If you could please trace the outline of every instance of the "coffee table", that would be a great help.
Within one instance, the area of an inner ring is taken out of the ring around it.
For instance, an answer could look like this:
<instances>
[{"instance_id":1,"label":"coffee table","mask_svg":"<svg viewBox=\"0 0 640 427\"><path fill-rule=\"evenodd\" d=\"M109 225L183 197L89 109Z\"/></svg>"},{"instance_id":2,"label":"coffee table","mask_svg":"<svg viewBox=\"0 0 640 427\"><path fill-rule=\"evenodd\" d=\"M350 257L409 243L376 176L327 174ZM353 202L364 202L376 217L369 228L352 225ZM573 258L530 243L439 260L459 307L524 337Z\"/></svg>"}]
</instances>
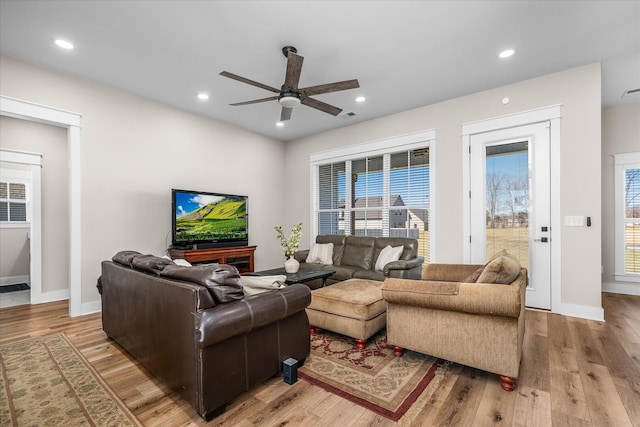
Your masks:
<instances>
[{"instance_id":1,"label":"coffee table","mask_svg":"<svg viewBox=\"0 0 640 427\"><path fill-rule=\"evenodd\" d=\"M318 279L322 279L322 286L325 287L327 278L334 274L335 271L325 270L300 269L295 273L286 273L285 268L279 268L249 273L246 275L258 276L287 275L285 282L286 284L303 283Z\"/></svg>"}]
</instances>

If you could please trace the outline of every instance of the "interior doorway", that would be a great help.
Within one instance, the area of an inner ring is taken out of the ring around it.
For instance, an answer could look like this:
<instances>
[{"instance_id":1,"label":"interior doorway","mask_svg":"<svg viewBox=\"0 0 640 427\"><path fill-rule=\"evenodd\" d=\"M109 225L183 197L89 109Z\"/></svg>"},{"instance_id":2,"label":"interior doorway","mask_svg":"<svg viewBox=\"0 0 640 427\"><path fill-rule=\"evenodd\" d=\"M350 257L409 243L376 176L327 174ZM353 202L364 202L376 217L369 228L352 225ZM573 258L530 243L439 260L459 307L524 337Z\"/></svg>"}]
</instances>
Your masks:
<instances>
[{"instance_id":1,"label":"interior doorway","mask_svg":"<svg viewBox=\"0 0 640 427\"><path fill-rule=\"evenodd\" d=\"M84 314L81 295L81 267L82 263L81 246L81 211L80 196L81 190L80 163L80 123L81 115L79 114L22 100L4 96L0 96L0 115L67 128L68 156L69 230L69 313L71 317ZM30 265L41 265L41 247L36 248L33 239L40 233L31 232L31 256L39 256L40 260L36 263L33 259ZM33 285L31 299L32 303L40 303L46 301L34 301ZM34 282L34 271L31 270L31 281ZM90 306L89 311L96 311Z\"/></svg>"}]
</instances>

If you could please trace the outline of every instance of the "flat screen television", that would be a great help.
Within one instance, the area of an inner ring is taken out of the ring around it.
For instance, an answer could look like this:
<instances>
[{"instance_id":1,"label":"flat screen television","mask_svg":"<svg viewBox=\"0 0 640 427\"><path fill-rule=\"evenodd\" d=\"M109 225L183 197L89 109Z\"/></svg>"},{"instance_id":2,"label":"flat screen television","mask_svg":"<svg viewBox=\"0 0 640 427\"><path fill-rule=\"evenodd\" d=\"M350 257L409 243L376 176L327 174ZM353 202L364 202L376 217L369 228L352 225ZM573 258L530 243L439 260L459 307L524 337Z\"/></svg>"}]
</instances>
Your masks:
<instances>
[{"instance_id":1,"label":"flat screen television","mask_svg":"<svg viewBox=\"0 0 640 427\"><path fill-rule=\"evenodd\" d=\"M218 193L172 189L172 244L173 248L194 249L199 249L238 246L248 246L247 196Z\"/></svg>"}]
</instances>

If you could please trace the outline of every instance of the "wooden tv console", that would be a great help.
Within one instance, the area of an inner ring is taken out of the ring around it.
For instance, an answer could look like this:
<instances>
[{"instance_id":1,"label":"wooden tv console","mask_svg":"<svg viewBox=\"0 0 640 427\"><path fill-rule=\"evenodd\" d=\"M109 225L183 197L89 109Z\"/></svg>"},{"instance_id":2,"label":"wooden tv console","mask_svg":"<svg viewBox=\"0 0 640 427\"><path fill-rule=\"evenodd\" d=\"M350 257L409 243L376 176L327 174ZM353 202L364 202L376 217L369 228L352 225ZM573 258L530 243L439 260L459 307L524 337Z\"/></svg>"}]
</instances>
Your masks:
<instances>
[{"instance_id":1,"label":"wooden tv console","mask_svg":"<svg viewBox=\"0 0 640 427\"><path fill-rule=\"evenodd\" d=\"M242 246L238 247L234 247L207 249L186 250L178 249L170 249L169 254L172 259L184 259L193 264L216 263L232 265L236 267L240 273L249 273L254 271L254 252L257 246Z\"/></svg>"}]
</instances>

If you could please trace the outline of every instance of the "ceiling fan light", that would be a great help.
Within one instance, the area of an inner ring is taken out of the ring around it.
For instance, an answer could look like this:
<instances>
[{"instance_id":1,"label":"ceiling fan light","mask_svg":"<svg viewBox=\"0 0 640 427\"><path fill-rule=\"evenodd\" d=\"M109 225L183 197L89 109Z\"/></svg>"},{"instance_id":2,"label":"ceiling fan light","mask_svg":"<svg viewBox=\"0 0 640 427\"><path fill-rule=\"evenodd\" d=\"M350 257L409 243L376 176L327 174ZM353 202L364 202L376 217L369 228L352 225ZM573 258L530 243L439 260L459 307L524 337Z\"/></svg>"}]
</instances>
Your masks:
<instances>
[{"instance_id":1,"label":"ceiling fan light","mask_svg":"<svg viewBox=\"0 0 640 427\"><path fill-rule=\"evenodd\" d=\"M300 105L301 101L298 97L294 96L284 96L280 98L279 97L278 103L279 101L280 105L286 108L294 108Z\"/></svg>"}]
</instances>

